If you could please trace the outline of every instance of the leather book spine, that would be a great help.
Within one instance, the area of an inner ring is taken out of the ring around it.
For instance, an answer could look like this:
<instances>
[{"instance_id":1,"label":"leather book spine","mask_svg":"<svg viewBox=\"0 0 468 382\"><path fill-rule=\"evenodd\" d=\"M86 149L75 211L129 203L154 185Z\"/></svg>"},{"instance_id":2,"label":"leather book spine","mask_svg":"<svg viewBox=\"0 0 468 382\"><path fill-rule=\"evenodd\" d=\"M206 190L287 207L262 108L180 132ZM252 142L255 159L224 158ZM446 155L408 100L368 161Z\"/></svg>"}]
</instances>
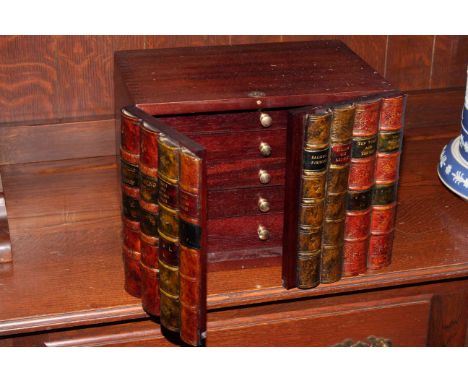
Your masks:
<instances>
[{"instance_id":1,"label":"leather book spine","mask_svg":"<svg viewBox=\"0 0 468 382\"><path fill-rule=\"evenodd\" d=\"M159 257L158 261L159 267L160 313L161 325L167 329L174 332L179 332L180 328L179 269L179 211L178 209L180 150L179 146L174 142L162 134L160 134L158 140L158 198L159 218L157 224L157 233L159 236Z\"/></svg>"},{"instance_id":2,"label":"leather book spine","mask_svg":"<svg viewBox=\"0 0 468 382\"><path fill-rule=\"evenodd\" d=\"M402 95L382 99L378 136L375 172L375 184L373 189L369 251L367 267L371 270L377 270L387 266L391 263L396 211L396 202L399 173L399 165L403 132L404 113L406 97Z\"/></svg>"},{"instance_id":3,"label":"leather book spine","mask_svg":"<svg viewBox=\"0 0 468 382\"><path fill-rule=\"evenodd\" d=\"M124 265L125 283L124 281L125 289L129 294L139 298L141 294L141 278L139 266L141 245L139 236L140 228L140 217L139 198L140 198L139 185L140 132L141 120L136 117L123 108L121 111L121 129L120 166L120 177L122 193L122 234L123 238L122 251Z\"/></svg>"},{"instance_id":4,"label":"leather book spine","mask_svg":"<svg viewBox=\"0 0 468 382\"><path fill-rule=\"evenodd\" d=\"M143 309L150 315L159 316L160 312L159 279L158 259L159 255L159 239L157 222L159 209L158 200L158 140L159 132L154 129L144 121L140 131L140 151L139 172L141 224L140 240L141 252L140 264L141 272L141 296Z\"/></svg>"},{"instance_id":5,"label":"leather book spine","mask_svg":"<svg viewBox=\"0 0 468 382\"><path fill-rule=\"evenodd\" d=\"M183 341L194 346L200 345L204 335L203 330L205 326L201 323L202 313L201 308L202 300L201 231L201 180L202 160L189 151L182 148L180 152L179 206L180 210L180 251L179 256L180 278L180 336Z\"/></svg>"},{"instance_id":6,"label":"leather book spine","mask_svg":"<svg viewBox=\"0 0 468 382\"><path fill-rule=\"evenodd\" d=\"M320 282L320 259L322 243L322 231L325 197L325 188L329 155L329 140L332 115L330 111L321 110L305 116L304 140L299 208L298 241L296 268L296 283L298 288L305 289L316 287Z\"/></svg>"},{"instance_id":7,"label":"leather book spine","mask_svg":"<svg viewBox=\"0 0 468 382\"><path fill-rule=\"evenodd\" d=\"M346 200L348 181L352 131L354 121L355 107L353 104L347 104L334 107L332 111L332 120L330 130L330 158L328 170L326 186L325 207L322 238L321 268L320 279L320 283L332 283L340 280L342 276L343 256L343 248Z\"/></svg>"},{"instance_id":8,"label":"leather book spine","mask_svg":"<svg viewBox=\"0 0 468 382\"><path fill-rule=\"evenodd\" d=\"M375 156L376 152L381 100L378 98L357 103L354 121L351 154L350 168L348 182L348 191L354 193L370 193L374 183ZM346 211L343 256L343 276L353 276L365 273L367 268L367 257L370 233L370 223L371 211L370 198L366 198L368 204L349 204Z\"/></svg>"}]
</instances>

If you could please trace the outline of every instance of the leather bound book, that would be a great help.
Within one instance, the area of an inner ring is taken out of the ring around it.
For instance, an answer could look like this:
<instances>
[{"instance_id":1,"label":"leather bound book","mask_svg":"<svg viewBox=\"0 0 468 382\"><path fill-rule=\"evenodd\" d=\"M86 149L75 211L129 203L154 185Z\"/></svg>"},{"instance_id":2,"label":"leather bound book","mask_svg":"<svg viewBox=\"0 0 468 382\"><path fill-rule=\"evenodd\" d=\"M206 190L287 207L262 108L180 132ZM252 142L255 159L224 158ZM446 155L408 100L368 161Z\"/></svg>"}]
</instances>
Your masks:
<instances>
[{"instance_id":1,"label":"leather bound book","mask_svg":"<svg viewBox=\"0 0 468 382\"><path fill-rule=\"evenodd\" d=\"M158 139L158 178L159 192L158 196L159 214L157 229L160 247L158 260L159 266L160 312L161 325L170 331L179 332L180 328L179 269L179 224L178 193L180 150L179 146L161 133Z\"/></svg>"},{"instance_id":2,"label":"leather bound book","mask_svg":"<svg viewBox=\"0 0 468 382\"><path fill-rule=\"evenodd\" d=\"M141 296L143 309L149 314L159 316L160 312L158 256L159 254L159 243L158 228L157 224L159 207L158 202L158 140L159 132L144 121L141 126L140 135L140 152L139 171L140 177L139 181L140 189L140 208L142 216L140 237L141 245L141 257L140 261L141 273Z\"/></svg>"},{"instance_id":3,"label":"leather bound book","mask_svg":"<svg viewBox=\"0 0 468 382\"><path fill-rule=\"evenodd\" d=\"M130 294L136 297L140 297L141 292L139 263L140 259L140 241L139 234L140 230L139 183L140 135L141 120L124 108L121 111L121 130L120 165L120 177L122 192L122 201L123 245L122 252L124 263L125 285L125 290Z\"/></svg>"},{"instance_id":4,"label":"leather bound book","mask_svg":"<svg viewBox=\"0 0 468 382\"><path fill-rule=\"evenodd\" d=\"M329 139L332 113L326 110L316 110L313 114L306 115L306 123L304 133L304 140L300 195L300 203L298 233L297 263L296 278L297 287L303 289L312 288L320 284L320 260L322 236L322 229L324 210L325 187L329 154Z\"/></svg>"},{"instance_id":5,"label":"leather bound book","mask_svg":"<svg viewBox=\"0 0 468 382\"><path fill-rule=\"evenodd\" d=\"M375 156L377 144L377 137L379 122L381 98L370 98L357 102L353 130L350 168L348 182L348 189L356 198L358 193L370 194L374 181ZM343 257L343 276L351 276L366 272L367 266L367 256L370 232L371 202L370 198L363 198L368 203L349 203L346 212Z\"/></svg>"},{"instance_id":6,"label":"leather bound book","mask_svg":"<svg viewBox=\"0 0 468 382\"><path fill-rule=\"evenodd\" d=\"M201 321L202 313L200 306L202 302L202 287L201 263L202 259L201 248L201 184L202 160L186 149L182 148L180 152L180 171L179 192L180 214L180 250L179 255L180 277L180 336L183 341L192 345L200 345L205 334L205 328Z\"/></svg>"},{"instance_id":7,"label":"leather bound book","mask_svg":"<svg viewBox=\"0 0 468 382\"><path fill-rule=\"evenodd\" d=\"M379 127L375 171L375 183L372 196L371 229L367 269L376 270L389 265L391 261L396 209L396 201L399 172L399 165L403 132L405 102L407 96L400 94L382 98Z\"/></svg>"},{"instance_id":8,"label":"leather bound book","mask_svg":"<svg viewBox=\"0 0 468 382\"><path fill-rule=\"evenodd\" d=\"M330 131L330 160L328 170L326 186L325 207L323 226L320 283L331 283L340 280L342 276L343 252L344 227L345 219L345 209L348 181L351 142L355 111L355 106L352 104L344 104L333 107Z\"/></svg>"}]
</instances>

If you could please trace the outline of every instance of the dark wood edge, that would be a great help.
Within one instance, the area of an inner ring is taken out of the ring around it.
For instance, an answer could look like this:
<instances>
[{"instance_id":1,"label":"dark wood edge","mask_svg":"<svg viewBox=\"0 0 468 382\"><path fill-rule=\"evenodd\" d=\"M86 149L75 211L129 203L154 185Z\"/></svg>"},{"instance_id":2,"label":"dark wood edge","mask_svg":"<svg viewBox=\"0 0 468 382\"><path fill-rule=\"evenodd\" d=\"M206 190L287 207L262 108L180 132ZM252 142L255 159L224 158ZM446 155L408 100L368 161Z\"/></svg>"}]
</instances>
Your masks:
<instances>
[{"instance_id":1,"label":"dark wood edge","mask_svg":"<svg viewBox=\"0 0 468 382\"><path fill-rule=\"evenodd\" d=\"M12 262L13 258L12 259L11 241L10 237L8 219L6 207L6 202L5 197L3 191L2 178L0 173L0 263L7 263Z\"/></svg>"},{"instance_id":2,"label":"dark wood edge","mask_svg":"<svg viewBox=\"0 0 468 382\"><path fill-rule=\"evenodd\" d=\"M69 328L75 326L89 325L105 323L110 323L125 320L144 318L149 316L143 310L140 303L138 304L99 309L53 314L19 319L15 319L0 321L0 336L39 331L40 330L48 330L62 328Z\"/></svg>"},{"instance_id":3,"label":"dark wood edge","mask_svg":"<svg viewBox=\"0 0 468 382\"><path fill-rule=\"evenodd\" d=\"M202 160L201 175L201 227L202 227L201 234L201 242L200 257L201 265L200 267L201 271L200 294L200 320L199 325L200 341L200 345L206 345L207 327L207 277L208 267L207 260L208 262L207 248L208 234L207 230L208 212L208 197L207 174L206 152L204 149L200 156Z\"/></svg>"},{"instance_id":4,"label":"dark wood edge","mask_svg":"<svg viewBox=\"0 0 468 382\"><path fill-rule=\"evenodd\" d=\"M404 271L376 274L368 274L361 276L345 278L336 283L330 284L320 284L318 287L310 289L298 289L286 290L280 286L256 290L217 294L210 295L208 298L208 304L209 310L222 309L229 307L250 305L255 304L281 301L301 298L305 298L345 293L357 292L374 289L381 289L389 287L402 286L407 286L427 282L443 282L450 279L464 278L468 277L468 263L461 264L442 266L434 268L423 268L416 270Z\"/></svg>"},{"instance_id":5,"label":"dark wood edge","mask_svg":"<svg viewBox=\"0 0 468 382\"><path fill-rule=\"evenodd\" d=\"M287 132L286 164L285 185L284 210L283 233L282 275L283 287L289 289L296 287L296 271L297 261L296 257L297 247L297 227L299 219L299 204L300 196L302 159L302 151L304 136L304 121L305 111L301 113L288 113Z\"/></svg>"},{"instance_id":6,"label":"dark wood edge","mask_svg":"<svg viewBox=\"0 0 468 382\"><path fill-rule=\"evenodd\" d=\"M150 101L141 101L137 103L138 108L151 115L162 115L183 114L207 112L220 112L246 110L258 110L259 106L258 101L261 101L261 109L276 108L288 108L309 106L313 104L327 104L339 101L348 100L365 95L383 94L386 91L381 89L372 89L344 92L338 94L330 93L318 93L299 95L293 95L237 98L232 100L215 100L208 102L195 101L162 103L154 103Z\"/></svg>"},{"instance_id":7,"label":"dark wood edge","mask_svg":"<svg viewBox=\"0 0 468 382\"><path fill-rule=\"evenodd\" d=\"M322 284L315 288L303 290L299 289L285 290L282 286L252 290L209 295L208 300L208 309L213 310L231 307L289 300L293 299L306 298L370 290L374 290L397 286L408 286L425 282L443 282L447 280L468 277L468 263L443 266L435 268L422 268L416 271L415 270L375 274L345 278L334 284ZM122 321L149 317L143 310L139 302L134 305L121 306L94 310L70 312L25 318L0 321L0 336L35 332L41 330L47 330Z\"/></svg>"}]
</instances>

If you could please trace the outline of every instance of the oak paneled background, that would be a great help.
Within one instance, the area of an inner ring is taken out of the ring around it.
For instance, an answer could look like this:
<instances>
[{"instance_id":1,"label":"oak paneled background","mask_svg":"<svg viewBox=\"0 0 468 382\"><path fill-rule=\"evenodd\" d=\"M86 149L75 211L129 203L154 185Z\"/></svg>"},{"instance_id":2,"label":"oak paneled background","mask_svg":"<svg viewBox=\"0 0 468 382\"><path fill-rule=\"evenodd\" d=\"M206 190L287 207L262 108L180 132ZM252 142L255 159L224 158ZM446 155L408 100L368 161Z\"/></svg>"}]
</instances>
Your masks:
<instances>
[{"instance_id":1,"label":"oak paneled background","mask_svg":"<svg viewBox=\"0 0 468 382\"><path fill-rule=\"evenodd\" d=\"M99 152L105 155L113 152L111 135L113 99L112 77L113 73L113 52L117 50L192 46L239 44L261 42L302 41L307 40L337 38L342 40L380 73L403 90L434 89L464 86L466 81L466 65L468 61L468 36L235 36L0 36L0 163L10 163L16 160L17 153L33 160L32 156L24 155L25 148L20 138L35 136L36 142L43 136L50 139L35 150L41 153L40 157L58 159L63 155L54 154L51 145L66 145L65 137L57 137L62 128L69 132L79 132L82 146L100 139L95 149L78 149L88 154ZM76 152L69 155L82 155ZM31 133L32 126L36 130Z\"/></svg>"}]
</instances>

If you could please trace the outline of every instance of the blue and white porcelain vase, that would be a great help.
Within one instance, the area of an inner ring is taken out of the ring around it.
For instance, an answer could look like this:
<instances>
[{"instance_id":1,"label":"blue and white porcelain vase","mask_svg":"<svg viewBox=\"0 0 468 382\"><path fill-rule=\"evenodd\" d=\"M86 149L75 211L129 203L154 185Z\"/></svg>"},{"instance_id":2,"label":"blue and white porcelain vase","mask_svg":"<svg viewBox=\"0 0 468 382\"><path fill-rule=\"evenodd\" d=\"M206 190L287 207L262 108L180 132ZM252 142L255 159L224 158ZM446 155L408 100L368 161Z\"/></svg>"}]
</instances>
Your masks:
<instances>
[{"instance_id":1,"label":"blue and white porcelain vase","mask_svg":"<svg viewBox=\"0 0 468 382\"><path fill-rule=\"evenodd\" d=\"M438 167L438 175L442 182L452 191L464 199L468 201L468 82L461 121L461 134L449 142L442 150Z\"/></svg>"}]
</instances>

